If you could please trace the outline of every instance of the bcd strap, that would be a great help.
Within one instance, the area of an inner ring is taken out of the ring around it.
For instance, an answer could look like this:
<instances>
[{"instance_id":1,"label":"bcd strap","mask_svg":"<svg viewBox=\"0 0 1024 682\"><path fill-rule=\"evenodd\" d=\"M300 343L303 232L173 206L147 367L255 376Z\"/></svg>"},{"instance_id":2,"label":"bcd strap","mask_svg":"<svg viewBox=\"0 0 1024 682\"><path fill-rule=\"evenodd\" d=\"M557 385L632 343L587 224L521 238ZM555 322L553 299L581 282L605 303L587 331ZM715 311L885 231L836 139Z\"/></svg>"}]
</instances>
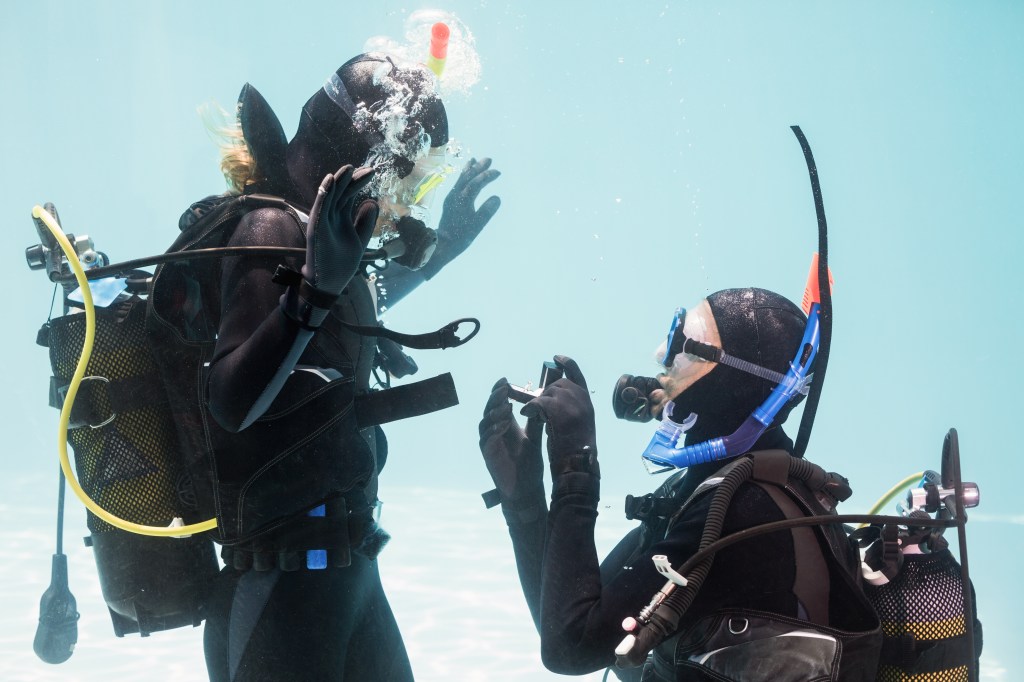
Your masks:
<instances>
[{"instance_id":1,"label":"bcd strap","mask_svg":"<svg viewBox=\"0 0 1024 682\"><path fill-rule=\"evenodd\" d=\"M755 453L753 457L754 466L751 479L781 487L785 487L789 479L799 480L827 511L834 509L838 503L847 500L852 493L848 480L839 474L832 472L827 472L819 466L801 458L795 458L784 450L770 450Z\"/></svg>"},{"instance_id":2,"label":"bcd strap","mask_svg":"<svg viewBox=\"0 0 1024 682\"><path fill-rule=\"evenodd\" d=\"M481 494L485 504L485 508L490 509L502 503L499 490L496 488Z\"/></svg>"},{"instance_id":3,"label":"bcd strap","mask_svg":"<svg viewBox=\"0 0 1024 682\"><path fill-rule=\"evenodd\" d=\"M419 416L457 405L459 401L452 377L449 372L432 378L380 391L375 391L355 397L355 410L357 422L360 428L388 423L394 421Z\"/></svg>"},{"instance_id":4,"label":"bcd strap","mask_svg":"<svg viewBox=\"0 0 1024 682\"><path fill-rule=\"evenodd\" d=\"M758 481L771 484L780 487L784 487L790 475L790 465L793 458L789 453L783 450L769 450L760 452L751 457L753 464L752 479Z\"/></svg>"},{"instance_id":5,"label":"bcd strap","mask_svg":"<svg viewBox=\"0 0 1024 682\"><path fill-rule=\"evenodd\" d=\"M898 575L903 564L903 556L900 538L900 528L894 524L887 523L878 530L878 537L868 548L864 557L864 563L877 574L868 578L869 582L876 584L885 584L892 580ZM871 528L877 530L877 526Z\"/></svg>"},{"instance_id":6,"label":"bcd strap","mask_svg":"<svg viewBox=\"0 0 1024 682\"><path fill-rule=\"evenodd\" d=\"M93 428L98 428L112 421L117 415L147 407L165 404L168 400L163 390L160 377L155 374L147 374L113 380L100 376L85 376L79 386L79 392L72 407L68 428L73 429L89 426ZM51 375L49 397L49 405L59 410L63 408L71 382ZM97 403L105 391L110 410L110 414L98 414Z\"/></svg>"},{"instance_id":7,"label":"bcd strap","mask_svg":"<svg viewBox=\"0 0 1024 682\"><path fill-rule=\"evenodd\" d=\"M905 632L895 637L887 637L883 639L880 657L883 667L894 666L904 673L902 679L968 679L965 677L955 677L956 670L965 670L964 662L970 660L972 653L966 632L939 640L918 639L913 632Z\"/></svg>"},{"instance_id":8,"label":"bcd strap","mask_svg":"<svg viewBox=\"0 0 1024 682\"><path fill-rule=\"evenodd\" d=\"M392 340L406 347L422 350L444 349L461 346L473 338L480 331L480 321L475 318L460 318L433 332L421 334L406 334L390 330L381 325L362 326L339 320L340 324L349 331L361 336L382 337ZM276 283L291 287L302 287L305 283L300 273L284 265L278 265L272 280ZM463 323L473 324L474 328L468 335L460 339L456 334ZM313 289L308 284L306 289Z\"/></svg>"},{"instance_id":9,"label":"bcd strap","mask_svg":"<svg viewBox=\"0 0 1024 682\"><path fill-rule=\"evenodd\" d=\"M627 494L625 502L625 513L627 520L638 520L642 521L653 518L667 518L678 510L681 501L673 497L660 497L653 493L648 493L639 497Z\"/></svg>"},{"instance_id":10,"label":"bcd strap","mask_svg":"<svg viewBox=\"0 0 1024 682\"><path fill-rule=\"evenodd\" d=\"M715 489L701 538L700 549L704 550L717 542L720 537L725 517L734 495L745 482L753 482L767 492L786 517L800 518L813 513L810 509L800 509L800 504L790 498L789 494L802 498L801 488L816 495L831 496L831 488L841 488L836 482L845 480L840 476L827 474L820 467L781 450L751 452L730 462L702 483L671 518L670 527L698 497L710 490ZM690 584L673 591L659 602L652 601L649 615L641 626L632 632L636 639L627 651L616 656L619 666L629 667L641 664L651 650L676 631L679 622L702 586L714 558L712 553L690 568L686 576ZM794 546L797 552L798 578L812 582L806 591L801 588L798 595L808 602L805 606L813 617L821 618L822 607L812 595L827 594L829 587L827 580L829 570L812 535L810 541L798 542L794 535ZM841 560L834 546L829 542L831 553ZM811 507L809 499L801 506Z\"/></svg>"},{"instance_id":11,"label":"bcd strap","mask_svg":"<svg viewBox=\"0 0 1024 682\"><path fill-rule=\"evenodd\" d=\"M393 331L381 326L360 326L341 321L342 326L354 333L364 336L381 336L392 340L406 347L423 350L452 348L460 346L472 339L480 330L480 321L475 318L461 318L448 324L434 332L412 335ZM458 329L464 323L474 324L474 329L465 337L460 339L457 335Z\"/></svg>"},{"instance_id":12,"label":"bcd strap","mask_svg":"<svg viewBox=\"0 0 1024 682\"><path fill-rule=\"evenodd\" d=\"M828 609L830 588L829 569L816 537L813 528L794 528L789 531L792 537L795 563L794 582L791 589L806 610L810 621L816 623L828 623ZM805 513L800 507L784 490L783 486L759 484L761 488L773 501L787 519L805 517Z\"/></svg>"},{"instance_id":13,"label":"bcd strap","mask_svg":"<svg viewBox=\"0 0 1024 682\"><path fill-rule=\"evenodd\" d=\"M276 567L286 571L298 570L305 567L305 555L308 550L326 549L329 567L341 568L351 565L353 552L374 560L390 538L377 524L372 517L372 509L362 500L339 497L325 502L326 512L324 516L298 516L283 528L263 534L240 546L223 546L221 555L226 564L240 570L269 570ZM355 496L362 497L362 492L355 492Z\"/></svg>"},{"instance_id":14,"label":"bcd strap","mask_svg":"<svg viewBox=\"0 0 1024 682\"><path fill-rule=\"evenodd\" d=\"M295 270L279 263L271 280L275 283L295 289L300 297L314 307L325 309L331 308L337 300L338 296L317 289L304 278Z\"/></svg>"}]
</instances>

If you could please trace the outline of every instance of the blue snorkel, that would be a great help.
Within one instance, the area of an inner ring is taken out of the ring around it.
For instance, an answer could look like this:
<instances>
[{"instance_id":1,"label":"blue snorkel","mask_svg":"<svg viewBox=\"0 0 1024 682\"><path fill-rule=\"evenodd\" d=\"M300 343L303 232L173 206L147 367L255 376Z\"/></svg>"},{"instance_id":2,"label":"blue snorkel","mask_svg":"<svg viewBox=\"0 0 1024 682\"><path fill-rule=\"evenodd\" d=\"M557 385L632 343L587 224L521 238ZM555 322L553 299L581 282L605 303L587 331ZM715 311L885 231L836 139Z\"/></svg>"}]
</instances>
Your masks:
<instances>
[{"instance_id":1,"label":"blue snorkel","mask_svg":"<svg viewBox=\"0 0 1024 682\"><path fill-rule=\"evenodd\" d=\"M671 419L674 403L666 404L661 424L641 457L663 467L683 468L710 461L726 459L747 452L770 425L783 406L798 395L807 395L812 377L810 370L818 351L820 340L820 303L815 302L811 306L802 340L789 369L768 397L733 434L688 446L680 446L686 431L696 420L689 418L682 423L677 423Z\"/></svg>"},{"instance_id":2,"label":"blue snorkel","mask_svg":"<svg viewBox=\"0 0 1024 682\"><path fill-rule=\"evenodd\" d=\"M733 434L689 446L678 447L697 417L693 415L680 424L670 420L673 403L666 404L661 424L642 456L644 460L666 467L681 468L700 463L732 457L746 452L769 426L782 407L799 394L809 394L794 447L794 456L801 457L806 449L820 397L831 344L832 313L831 294L833 282L828 265L827 225L816 166L808 143L799 126L791 126L804 154L814 198L819 237L818 252L813 259L802 303L803 310L808 316L803 339L789 370L781 379L772 371L729 356L722 350L687 339L677 348L673 348L673 335L682 321L678 316L669 332L668 355L674 351L689 352L710 361L722 363L776 382L777 386L769 396ZM811 389L810 367L820 350L818 380ZM666 367L671 364L666 356Z\"/></svg>"}]
</instances>

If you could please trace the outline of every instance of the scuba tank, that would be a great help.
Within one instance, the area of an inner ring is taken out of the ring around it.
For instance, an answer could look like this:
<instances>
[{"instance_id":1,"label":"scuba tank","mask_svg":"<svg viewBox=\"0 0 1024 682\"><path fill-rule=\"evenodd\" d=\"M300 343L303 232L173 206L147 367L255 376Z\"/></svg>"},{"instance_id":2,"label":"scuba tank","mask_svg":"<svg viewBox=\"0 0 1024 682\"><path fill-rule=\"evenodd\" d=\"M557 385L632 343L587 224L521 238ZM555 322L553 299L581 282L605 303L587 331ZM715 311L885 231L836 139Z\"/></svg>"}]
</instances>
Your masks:
<instances>
[{"instance_id":1,"label":"scuba tank","mask_svg":"<svg viewBox=\"0 0 1024 682\"><path fill-rule=\"evenodd\" d=\"M978 661L982 646L982 630L974 602L974 588L969 577L965 531L966 509L979 505L980 495L977 484L961 481L958 433L951 428L943 443L941 474L929 470L920 475L921 485L908 491L905 507L900 507L903 523L877 523L857 529L852 535L863 547L864 592L880 617L884 637L877 679L884 682L912 679L925 679L943 682L978 679ZM958 528L960 563L953 555L943 534L945 528L916 525L934 519ZM874 512L888 502L886 497L870 511Z\"/></svg>"},{"instance_id":2,"label":"scuba tank","mask_svg":"<svg viewBox=\"0 0 1024 682\"><path fill-rule=\"evenodd\" d=\"M112 513L136 523L165 526L176 518L194 518L195 500L188 477L179 463L176 430L166 406L167 399L144 334L145 292L130 295L121 290L96 309L96 350L92 354L68 424L67 439L74 449L75 467L86 494ZM202 622L205 587L219 569L212 542L206 535L169 539L141 536L112 526L90 511L86 516L89 533L84 542L92 548L103 594L117 637L136 632L142 635ZM50 404L61 409L85 341L87 324L72 284L64 284L64 314L45 322L36 341L48 348L52 370ZM31 269L47 269L51 280L69 271L56 241L39 218L35 219L41 242L25 252ZM102 266L106 257L94 250L90 238L70 236L83 263ZM51 203L46 208L56 216Z\"/></svg>"},{"instance_id":3,"label":"scuba tank","mask_svg":"<svg viewBox=\"0 0 1024 682\"><path fill-rule=\"evenodd\" d=\"M144 334L145 301L135 296L97 312L98 352L94 353L86 369L90 380L76 402L81 408L67 437L75 452L75 466L85 491L104 508L124 519L149 525L166 525L177 517L188 519L194 515L195 500L189 479L179 463L177 436ZM201 623L204 585L219 570L211 539L200 536L172 539L148 537L118 529L88 511L86 545L93 548L102 590L117 636L137 632L144 636L156 631ZM85 334L84 315L71 313L49 321L47 335L56 397L72 375Z\"/></svg>"}]
</instances>

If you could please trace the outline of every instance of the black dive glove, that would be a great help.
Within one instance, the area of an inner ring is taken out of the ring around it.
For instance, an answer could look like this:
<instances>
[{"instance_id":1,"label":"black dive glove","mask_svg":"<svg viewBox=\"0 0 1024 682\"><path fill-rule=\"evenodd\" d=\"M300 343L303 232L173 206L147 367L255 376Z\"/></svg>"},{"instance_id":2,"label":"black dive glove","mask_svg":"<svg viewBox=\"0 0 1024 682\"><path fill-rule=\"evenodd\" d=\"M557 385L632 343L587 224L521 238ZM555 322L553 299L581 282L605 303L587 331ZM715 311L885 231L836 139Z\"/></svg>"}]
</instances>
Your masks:
<instances>
[{"instance_id":1,"label":"black dive glove","mask_svg":"<svg viewBox=\"0 0 1024 682\"><path fill-rule=\"evenodd\" d=\"M340 294L359 267L363 253L374 229L378 213L377 203L368 198L355 207L356 198L366 186L375 169L366 167L355 169L347 164L333 174L325 177L320 186L310 214L307 230L306 261L301 270L302 282L299 287L290 287L281 300L281 306L286 315L308 330L318 328Z\"/></svg>"},{"instance_id":2,"label":"black dive glove","mask_svg":"<svg viewBox=\"0 0 1024 682\"><path fill-rule=\"evenodd\" d=\"M555 363L564 370L564 377L547 387L542 394L525 405L520 412L531 419L535 418L546 423L547 447L553 485L553 497L574 492L583 492L597 497L600 475L597 457L595 418L593 406L585 380L576 362L567 356L554 356Z\"/></svg>"},{"instance_id":3,"label":"black dive glove","mask_svg":"<svg viewBox=\"0 0 1024 682\"><path fill-rule=\"evenodd\" d=\"M536 419L528 419L525 429L520 427L513 414L513 408L509 400L509 384L503 377L495 384L485 407L483 417L479 423L480 449L491 477L497 488L498 499L492 502L501 501L507 520L527 522L539 519L546 506L543 482L543 459L541 453L542 422ZM484 495L489 507L493 505L488 498L493 492Z\"/></svg>"},{"instance_id":4,"label":"black dive glove","mask_svg":"<svg viewBox=\"0 0 1024 682\"><path fill-rule=\"evenodd\" d=\"M476 210L475 203L482 189L500 176L500 172L491 168L491 158L484 158L479 161L471 159L445 199L437 233L438 243L433 256L419 272L428 279L468 248L473 241L499 209L501 202L499 197L491 196Z\"/></svg>"}]
</instances>

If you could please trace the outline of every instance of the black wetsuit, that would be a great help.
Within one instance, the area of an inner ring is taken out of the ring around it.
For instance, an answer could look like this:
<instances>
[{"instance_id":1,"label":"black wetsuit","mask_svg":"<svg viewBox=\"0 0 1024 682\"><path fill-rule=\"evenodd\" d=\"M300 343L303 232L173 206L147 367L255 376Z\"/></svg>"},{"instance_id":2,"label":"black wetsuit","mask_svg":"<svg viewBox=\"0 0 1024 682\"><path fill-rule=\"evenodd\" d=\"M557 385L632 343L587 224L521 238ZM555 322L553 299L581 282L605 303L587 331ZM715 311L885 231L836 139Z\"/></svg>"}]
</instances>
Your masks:
<instances>
[{"instance_id":1,"label":"black wetsuit","mask_svg":"<svg viewBox=\"0 0 1024 682\"><path fill-rule=\"evenodd\" d=\"M655 570L651 556L664 553L674 567L681 564L698 550L712 495L700 495L670 526L665 519L651 518L628 534L599 565L594 540L598 499L584 490L595 489L582 482L557 489L572 491L560 496L556 492L546 517L525 524L506 512L524 592L541 635L542 660L548 669L563 674L584 674L615 664L614 650L626 634L621 625L626 616L636 617L667 580ZM706 582L679 624L682 632L703 617L725 608L756 609L824 624L844 619L821 605L830 603L828 595L803 595L808 603L803 605L793 591L797 568L795 557L797 545L809 546L824 570L844 570L828 557L810 529L770 533L727 548L718 553ZM786 518L784 513L761 487L747 482L738 489L724 521L723 536L748 527ZM691 467L674 488L672 496L680 507L698 485L722 467L720 462ZM694 680L713 679L663 660L659 675L644 680ZM757 444L791 451L792 444L779 429ZM623 680L640 680L640 668L617 672ZM564 475L584 477L590 474L570 473Z\"/></svg>"},{"instance_id":2,"label":"black wetsuit","mask_svg":"<svg viewBox=\"0 0 1024 682\"><path fill-rule=\"evenodd\" d=\"M299 535L304 519L295 520L274 533L274 544L283 551L268 552L250 542L225 549L226 563L209 600L204 649L211 680L238 682L308 680L412 680L412 673L402 640L381 585L375 557L381 535L372 520L379 471L387 451L380 430L371 428L360 433L376 463L346 495L326 504L326 515L347 514L346 538L330 532L312 544L326 549L327 569L313 570L306 567L306 551L288 549L290 535ZM228 434L243 423L302 331L281 311L279 301L285 287L270 281L280 258L226 258L222 265L221 312L216 349L210 368L209 409ZM356 393L368 391L374 351L373 341L344 329L338 320L364 325L376 323L375 305L365 276L355 275L295 365L316 372L354 376ZM260 209L245 216L233 233L230 246L267 245L305 247L303 228L289 215L277 209ZM233 456L260 459L261 452L245 452ZM378 539L376 546L365 547L370 535ZM302 472L312 480L318 471ZM223 442L230 442L230 435L220 434Z\"/></svg>"}]
</instances>

